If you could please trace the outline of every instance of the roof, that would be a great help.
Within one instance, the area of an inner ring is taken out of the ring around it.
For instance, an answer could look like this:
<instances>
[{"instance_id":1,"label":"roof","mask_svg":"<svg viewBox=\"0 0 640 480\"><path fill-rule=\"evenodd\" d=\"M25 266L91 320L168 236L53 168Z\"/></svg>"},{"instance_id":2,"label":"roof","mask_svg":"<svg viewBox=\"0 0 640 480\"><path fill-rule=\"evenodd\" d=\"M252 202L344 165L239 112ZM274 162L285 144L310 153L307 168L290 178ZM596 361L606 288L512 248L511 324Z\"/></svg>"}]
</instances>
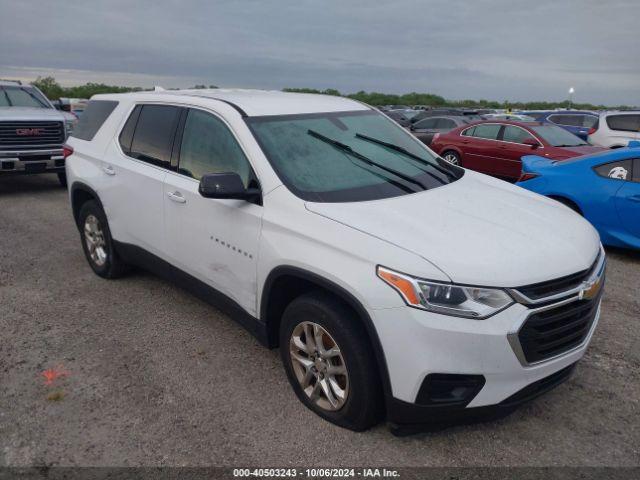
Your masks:
<instances>
[{"instance_id":1,"label":"roof","mask_svg":"<svg viewBox=\"0 0 640 480\"><path fill-rule=\"evenodd\" d=\"M257 116L278 115L349 111L370 109L371 108L359 102L342 97L319 94L293 93L278 91L239 89L192 89L188 90L162 90L115 95L108 95L113 98L123 95L151 99L155 96L173 96L207 98L223 101L230 104L242 113L248 116Z\"/></svg>"}]
</instances>

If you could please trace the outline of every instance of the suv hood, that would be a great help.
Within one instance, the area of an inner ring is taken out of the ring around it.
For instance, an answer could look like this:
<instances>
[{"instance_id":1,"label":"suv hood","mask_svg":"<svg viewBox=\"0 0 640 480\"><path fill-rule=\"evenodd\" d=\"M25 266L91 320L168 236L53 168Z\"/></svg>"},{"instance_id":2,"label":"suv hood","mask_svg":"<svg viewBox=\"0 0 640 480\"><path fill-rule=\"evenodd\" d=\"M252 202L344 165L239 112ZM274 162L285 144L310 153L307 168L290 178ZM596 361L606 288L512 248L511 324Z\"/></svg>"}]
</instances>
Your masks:
<instances>
[{"instance_id":1,"label":"suv hood","mask_svg":"<svg viewBox=\"0 0 640 480\"><path fill-rule=\"evenodd\" d=\"M58 110L51 108L19 107L0 107L0 122L9 120L14 121L45 121L49 120L54 121L64 121L65 117Z\"/></svg>"},{"instance_id":2,"label":"suv hood","mask_svg":"<svg viewBox=\"0 0 640 480\"><path fill-rule=\"evenodd\" d=\"M593 227L581 217L559 203L496 179L472 172L466 171L464 176L454 183L424 192L376 201L349 203L305 203L308 210L412 252L438 267L454 282L464 284L503 287L516 287L553 279L588 269L599 252L599 236ZM408 273L420 276L420 271Z\"/></svg>"}]
</instances>

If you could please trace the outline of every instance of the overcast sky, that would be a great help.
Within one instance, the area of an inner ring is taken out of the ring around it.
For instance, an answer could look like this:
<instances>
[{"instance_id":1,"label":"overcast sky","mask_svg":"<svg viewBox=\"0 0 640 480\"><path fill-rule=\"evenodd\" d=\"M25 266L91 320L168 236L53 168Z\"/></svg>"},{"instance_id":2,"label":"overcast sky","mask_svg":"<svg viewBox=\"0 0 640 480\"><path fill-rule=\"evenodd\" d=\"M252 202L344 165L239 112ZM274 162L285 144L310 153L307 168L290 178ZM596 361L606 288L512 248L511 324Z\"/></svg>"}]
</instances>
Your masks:
<instances>
[{"instance_id":1,"label":"overcast sky","mask_svg":"<svg viewBox=\"0 0 640 480\"><path fill-rule=\"evenodd\" d=\"M53 75L65 86L89 81L142 86L188 87L198 83L228 86L268 88L299 87L334 88L347 93L361 90L400 93L414 91L435 93L451 99L534 100L564 100L571 85L576 89L575 100L595 103L640 105L640 0L395 0L294 0L179 1L125 0L101 1L83 0L0 0L0 77L16 77L30 80L39 75Z\"/></svg>"}]
</instances>

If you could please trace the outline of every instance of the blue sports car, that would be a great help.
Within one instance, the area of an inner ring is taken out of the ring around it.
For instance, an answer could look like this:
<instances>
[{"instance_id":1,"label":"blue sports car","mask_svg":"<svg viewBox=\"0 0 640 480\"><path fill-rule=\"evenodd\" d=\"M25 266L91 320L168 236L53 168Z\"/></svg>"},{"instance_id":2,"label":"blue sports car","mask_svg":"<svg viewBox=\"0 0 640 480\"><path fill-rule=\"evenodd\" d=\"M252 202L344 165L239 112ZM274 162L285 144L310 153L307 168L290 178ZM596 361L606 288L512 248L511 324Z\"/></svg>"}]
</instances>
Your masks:
<instances>
[{"instance_id":1,"label":"blue sports car","mask_svg":"<svg viewBox=\"0 0 640 480\"><path fill-rule=\"evenodd\" d=\"M522 157L522 175L517 185L545 196L558 200L582 215L593 224L600 234L603 244L618 247L640 249L640 142L629 142L629 148L622 148L564 161L555 161L533 155Z\"/></svg>"}]
</instances>

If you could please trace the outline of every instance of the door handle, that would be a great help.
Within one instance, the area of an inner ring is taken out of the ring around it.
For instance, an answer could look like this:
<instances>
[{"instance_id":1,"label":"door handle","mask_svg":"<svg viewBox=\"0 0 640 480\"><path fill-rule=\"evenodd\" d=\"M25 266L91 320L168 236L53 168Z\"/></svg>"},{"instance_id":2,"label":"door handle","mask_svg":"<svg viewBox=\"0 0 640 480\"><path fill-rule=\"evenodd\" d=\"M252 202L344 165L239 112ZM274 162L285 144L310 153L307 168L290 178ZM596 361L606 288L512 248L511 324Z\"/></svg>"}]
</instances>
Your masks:
<instances>
[{"instance_id":1,"label":"door handle","mask_svg":"<svg viewBox=\"0 0 640 480\"><path fill-rule=\"evenodd\" d=\"M102 169L107 175L115 175L116 173L112 166L110 165L105 165L107 166L103 166Z\"/></svg>"},{"instance_id":2,"label":"door handle","mask_svg":"<svg viewBox=\"0 0 640 480\"><path fill-rule=\"evenodd\" d=\"M167 197L168 195L169 199L177 203L182 203L182 204L186 203L186 200L179 191L174 191L176 192L167 192Z\"/></svg>"}]
</instances>

